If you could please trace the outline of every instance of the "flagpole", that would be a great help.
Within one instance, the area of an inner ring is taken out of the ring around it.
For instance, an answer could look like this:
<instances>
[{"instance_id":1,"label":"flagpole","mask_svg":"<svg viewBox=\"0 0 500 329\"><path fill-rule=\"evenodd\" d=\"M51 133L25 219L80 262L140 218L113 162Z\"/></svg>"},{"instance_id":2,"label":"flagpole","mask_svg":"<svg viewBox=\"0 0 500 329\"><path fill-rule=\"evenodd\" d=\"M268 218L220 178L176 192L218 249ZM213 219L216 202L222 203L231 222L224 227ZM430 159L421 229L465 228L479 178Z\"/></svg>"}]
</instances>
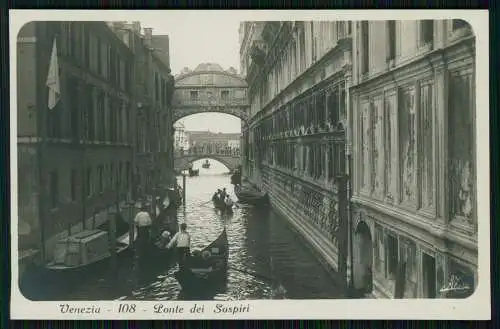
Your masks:
<instances>
[{"instance_id":1,"label":"flagpole","mask_svg":"<svg viewBox=\"0 0 500 329\"><path fill-rule=\"evenodd\" d=\"M39 161L39 180L40 184L39 191L39 200L40 228L41 250L41 256L43 264L45 264L47 260L45 228L47 213L47 203L46 192L47 186L46 181L45 154L47 149L48 135L47 127L48 123L48 115L49 111L53 110L59 100L58 98L60 93L59 86L59 70L57 56L56 36L54 36L53 43L51 50L50 59L46 82L42 91L47 92L47 87L49 90L47 101L47 106L45 106L45 102L43 102L44 106L38 112L37 117L39 118L38 123L39 134L40 136L38 157ZM39 69L44 66L38 65Z\"/></svg>"}]
</instances>

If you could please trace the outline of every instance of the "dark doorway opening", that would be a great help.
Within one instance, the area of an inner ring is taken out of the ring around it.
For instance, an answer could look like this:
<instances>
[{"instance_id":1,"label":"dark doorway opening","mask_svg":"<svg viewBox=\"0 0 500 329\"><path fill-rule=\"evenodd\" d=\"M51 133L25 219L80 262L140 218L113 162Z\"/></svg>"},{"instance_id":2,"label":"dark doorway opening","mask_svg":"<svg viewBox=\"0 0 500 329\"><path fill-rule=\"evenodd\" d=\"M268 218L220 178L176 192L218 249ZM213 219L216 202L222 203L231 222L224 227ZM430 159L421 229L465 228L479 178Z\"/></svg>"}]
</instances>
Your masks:
<instances>
[{"instance_id":1,"label":"dark doorway opening","mask_svg":"<svg viewBox=\"0 0 500 329\"><path fill-rule=\"evenodd\" d=\"M436 265L435 258L423 252L422 257L423 281L423 293L425 298L436 298Z\"/></svg>"}]
</instances>

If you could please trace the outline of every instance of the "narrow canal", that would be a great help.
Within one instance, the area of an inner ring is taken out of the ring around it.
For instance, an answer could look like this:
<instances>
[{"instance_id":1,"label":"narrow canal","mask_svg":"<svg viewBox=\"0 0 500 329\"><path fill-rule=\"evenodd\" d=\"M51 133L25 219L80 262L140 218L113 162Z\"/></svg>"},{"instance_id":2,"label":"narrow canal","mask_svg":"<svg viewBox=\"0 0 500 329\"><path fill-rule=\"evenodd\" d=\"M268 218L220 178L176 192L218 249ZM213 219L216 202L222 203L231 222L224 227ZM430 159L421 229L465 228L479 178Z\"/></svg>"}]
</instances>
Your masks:
<instances>
[{"instance_id":1,"label":"narrow canal","mask_svg":"<svg viewBox=\"0 0 500 329\"><path fill-rule=\"evenodd\" d=\"M234 195L227 170L222 164L211 160L211 169L202 169L201 160L193 166L200 169L200 177L187 177L186 188L186 205L179 208L178 219L180 223L185 222L192 237L192 249L201 249L218 237L226 224L230 249L228 278L226 287L220 291L201 292L196 296L184 296L179 285L173 276L178 265L166 262L163 268L140 278L133 274L138 269L133 269L129 262L120 265L119 272L120 279L111 288L105 273L98 273L92 278L82 278L81 285L62 295L40 297L44 299L75 300L157 300L202 299L229 300L286 298L291 299L319 299L342 298L341 291L333 280L285 220L271 210L259 210L252 207L239 204L232 215L222 218L214 209L210 199L215 189L225 187L231 194L233 200L237 200ZM160 258L152 262L163 262ZM180 176L177 181L182 185Z\"/></svg>"}]
</instances>

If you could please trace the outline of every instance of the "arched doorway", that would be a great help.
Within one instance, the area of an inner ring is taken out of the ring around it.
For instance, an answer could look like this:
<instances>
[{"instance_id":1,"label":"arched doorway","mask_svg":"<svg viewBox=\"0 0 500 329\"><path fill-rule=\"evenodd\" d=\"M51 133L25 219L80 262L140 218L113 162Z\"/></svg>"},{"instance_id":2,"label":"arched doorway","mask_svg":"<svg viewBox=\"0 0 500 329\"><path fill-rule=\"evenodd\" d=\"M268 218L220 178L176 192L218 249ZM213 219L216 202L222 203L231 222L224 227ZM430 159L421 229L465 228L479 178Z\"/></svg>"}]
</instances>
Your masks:
<instances>
[{"instance_id":1,"label":"arched doorway","mask_svg":"<svg viewBox=\"0 0 500 329\"><path fill-rule=\"evenodd\" d=\"M364 221L360 221L355 230L353 238L353 262L354 260L353 276L354 288L361 293L370 293L372 290L372 266L373 260L372 256L373 250L371 234L369 227Z\"/></svg>"}]
</instances>

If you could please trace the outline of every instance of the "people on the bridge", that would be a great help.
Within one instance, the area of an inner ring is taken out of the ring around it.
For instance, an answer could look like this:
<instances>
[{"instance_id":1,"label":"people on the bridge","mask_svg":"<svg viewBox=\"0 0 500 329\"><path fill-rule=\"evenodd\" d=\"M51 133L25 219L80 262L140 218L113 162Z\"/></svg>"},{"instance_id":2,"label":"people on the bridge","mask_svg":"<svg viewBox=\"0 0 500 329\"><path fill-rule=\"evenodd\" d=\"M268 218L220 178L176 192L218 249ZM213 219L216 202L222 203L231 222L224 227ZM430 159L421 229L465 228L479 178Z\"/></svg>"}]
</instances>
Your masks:
<instances>
[{"instance_id":1,"label":"people on the bridge","mask_svg":"<svg viewBox=\"0 0 500 329\"><path fill-rule=\"evenodd\" d=\"M137 228L138 233L137 238L138 245L138 249L141 254L144 254L149 246L151 233L152 220L150 215L148 211L149 207L148 203L142 203L139 211L134 218L134 222Z\"/></svg>"},{"instance_id":2,"label":"people on the bridge","mask_svg":"<svg viewBox=\"0 0 500 329\"><path fill-rule=\"evenodd\" d=\"M181 270L185 270L185 266L188 258L190 254L190 236L187 230L187 226L184 222L180 226L180 231L175 234L168 244L166 248L170 248L175 245L177 253L179 269Z\"/></svg>"}]
</instances>

